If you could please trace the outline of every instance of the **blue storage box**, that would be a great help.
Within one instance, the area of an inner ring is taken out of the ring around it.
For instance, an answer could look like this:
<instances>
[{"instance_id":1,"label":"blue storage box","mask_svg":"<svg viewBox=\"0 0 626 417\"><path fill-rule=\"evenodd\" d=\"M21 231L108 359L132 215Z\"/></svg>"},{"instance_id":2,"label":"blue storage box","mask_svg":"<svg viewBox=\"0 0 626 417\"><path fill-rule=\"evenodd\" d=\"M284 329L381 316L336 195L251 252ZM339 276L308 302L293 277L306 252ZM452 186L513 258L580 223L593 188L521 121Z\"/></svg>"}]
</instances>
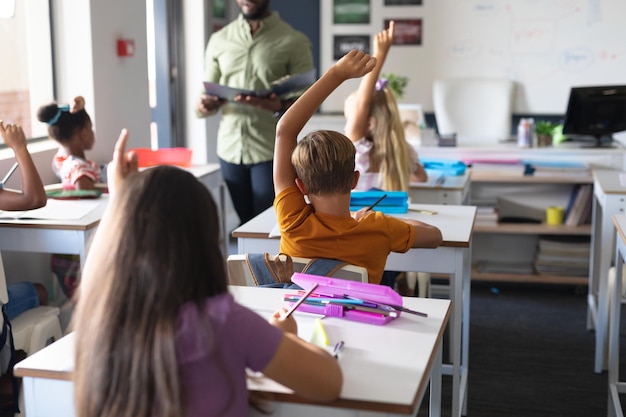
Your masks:
<instances>
[{"instance_id":1,"label":"blue storage box","mask_svg":"<svg viewBox=\"0 0 626 417\"><path fill-rule=\"evenodd\" d=\"M372 209L375 211L379 211L385 213L406 213L408 210L408 193L401 191L385 191L377 190L375 191L352 191L351 195L350 206L350 211L358 211L364 207L368 207L375 203L381 197L386 194L385 198Z\"/></svg>"},{"instance_id":2,"label":"blue storage box","mask_svg":"<svg viewBox=\"0 0 626 417\"><path fill-rule=\"evenodd\" d=\"M456 176L463 175L466 170L466 164L461 161L457 160L429 159L420 158L420 161L424 167L425 170L430 171L436 171L442 175L451 176Z\"/></svg>"}]
</instances>

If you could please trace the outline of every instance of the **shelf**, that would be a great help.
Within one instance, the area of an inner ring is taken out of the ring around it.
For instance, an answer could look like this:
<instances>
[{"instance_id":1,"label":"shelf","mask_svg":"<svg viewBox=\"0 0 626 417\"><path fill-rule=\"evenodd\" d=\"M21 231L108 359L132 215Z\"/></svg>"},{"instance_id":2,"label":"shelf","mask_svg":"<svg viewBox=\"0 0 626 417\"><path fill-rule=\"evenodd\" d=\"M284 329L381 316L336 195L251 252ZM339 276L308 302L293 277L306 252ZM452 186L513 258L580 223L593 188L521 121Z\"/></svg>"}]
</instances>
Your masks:
<instances>
[{"instance_id":1,"label":"shelf","mask_svg":"<svg viewBox=\"0 0 626 417\"><path fill-rule=\"evenodd\" d=\"M499 174L496 172L471 172L470 179L472 183L512 183L535 184L589 184L593 183L593 177L590 175L578 175L546 176L534 176L503 174Z\"/></svg>"},{"instance_id":2,"label":"shelf","mask_svg":"<svg viewBox=\"0 0 626 417\"><path fill-rule=\"evenodd\" d=\"M497 223L499 224L492 225L476 224L474 227L474 233L510 234L535 234L558 235L591 235L591 224L586 224L578 226L554 225L527 223Z\"/></svg>"},{"instance_id":3,"label":"shelf","mask_svg":"<svg viewBox=\"0 0 626 417\"><path fill-rule=\"evenodd\" d=\"M473 266L471 278L473 281L496 282L532 283L557 284L588 285L588 277L557 275L543 275L535 274L531 275L517 274L489 273L479 273Z\"/></svg>"}]
</instances>

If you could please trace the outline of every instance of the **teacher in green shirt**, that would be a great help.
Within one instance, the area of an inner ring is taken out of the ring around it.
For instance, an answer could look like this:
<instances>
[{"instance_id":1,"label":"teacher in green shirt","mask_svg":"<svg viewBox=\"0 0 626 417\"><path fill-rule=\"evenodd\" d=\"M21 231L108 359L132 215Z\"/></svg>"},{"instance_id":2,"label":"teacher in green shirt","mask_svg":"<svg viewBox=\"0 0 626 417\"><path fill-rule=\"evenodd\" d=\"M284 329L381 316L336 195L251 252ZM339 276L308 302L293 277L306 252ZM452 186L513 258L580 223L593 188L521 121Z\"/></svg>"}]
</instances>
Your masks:
<instances>
[{"instance_id":1,"label":"teacher in green shirt","mask_svg":"<svg viewBox=\"0 0 626 417\"><path fill-rule=\"evenodd\" d=\"M274 196L272 176L272 163L277 119L305 89L301 89L281 96L272 95L264 98L247 95L239 95L232 101L227 101L215 96L202 94L197 104L197 113L200 118L212 115L221 109L221 118L217 140L217 151L222 173L241 223L246 222L272 205ZM238 18L213 34L209 39L205 55L205 81L217 83L231 87L255 91L268 89L273 82L285 76L301 74L314 68L310 41L304 34L294 29L280 18L277 12L270 12L269 0L236 0L241 12Z\"/></svg>"}]
</instances>

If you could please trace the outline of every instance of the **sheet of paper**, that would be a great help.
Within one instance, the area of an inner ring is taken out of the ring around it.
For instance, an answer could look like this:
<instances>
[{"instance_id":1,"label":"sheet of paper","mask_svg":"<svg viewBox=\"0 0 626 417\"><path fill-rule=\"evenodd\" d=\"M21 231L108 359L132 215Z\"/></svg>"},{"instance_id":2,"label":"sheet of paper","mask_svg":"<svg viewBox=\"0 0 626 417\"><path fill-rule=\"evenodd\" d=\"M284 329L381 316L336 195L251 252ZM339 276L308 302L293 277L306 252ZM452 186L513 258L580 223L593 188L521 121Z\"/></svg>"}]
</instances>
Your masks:
<instances>
[{"instance_id":1,"label":"sheet of paper","mask_svg":"<svg viewBox=\"0 0 626 417\"><path fill-rule=\"evenodd\" d=\"M28 219L51 220L79 220L88 214L98 206L100 202L96 200L62 200L48 199L46 206L38 209L22 211L6 211L0 210L0 219Z\"/></svg>"}]
</instances>

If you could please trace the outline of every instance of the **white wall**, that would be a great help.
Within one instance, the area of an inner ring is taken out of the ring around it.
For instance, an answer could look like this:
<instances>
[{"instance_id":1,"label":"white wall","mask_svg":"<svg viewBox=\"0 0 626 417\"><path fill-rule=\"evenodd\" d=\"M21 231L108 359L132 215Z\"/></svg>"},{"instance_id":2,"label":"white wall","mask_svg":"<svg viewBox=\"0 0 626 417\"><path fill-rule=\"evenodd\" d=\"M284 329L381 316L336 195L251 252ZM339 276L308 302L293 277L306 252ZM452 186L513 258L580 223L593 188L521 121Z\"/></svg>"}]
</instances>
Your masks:
<instances>
[{"instance_id":1,"label":"white wall","mask_svg":"<svg viewBox=\"0 0 626 417\"><path fill-rule=\"evenodd\" d=\"M333 63L333 36L341 34L366 35L372 36L383 28L383 19L422 19L422 44L418 46L392 46L382 71L408 76L409 81L404 102L409 103L420 103L427 112L432 111L432 82L439 77L491 77L511 79L517 83L514 113L561 114L565 112L570 87L603 84L626 84L626 57L623 46L626 33L623 17L626 13L626 3L622 0L577 0L557 1L547 0L507 1L462 0L425 0L421 6L384 6L382 0L370 1L371 15L369 24L333 25L332 2L321 0L320 34L321 73ZM324 105L324 111L341 111L344 97L358 84L352 80L340 87Z\"/></svg>"},{"instance_id":2,"label":"white wall","mask_svg":"<svg viewBox=\"0 0 626 417\"><path fill-rule=\"evenodd\" d=\"M148 99L146 16L145 1L109 0L105 2L95 1L55 0L53 6L55 17L56 63L58 71L58 100L71 102L75 95L85 95L87 111L93 119L96 136L96 144L88 156L99 162L110 161L114 144L122 128L127 127L130 132L129 147L149 147L149 126L151 117ZM116 41L120 38L134 39L135 52L133 57L118 57Z\"/></svg>"},{"instance_id":3,"label":"white wall","mask_svg":"<svg viewBox=\"0 0 626 417\"><path fill-rule=\"evenodd\" d=\"M111 158L114 145L121 129L125 127L130 131L129 147L149 147L149 126L151 118L148 100L146 13L145 1L109 0L105 1L89 0L53 0L58 96L60 101L70 102L75 95L83 95L86 100L86 109L92 118L96 135L96 144L87 156L99 162L108 162ZM50 283L50 255L32 254L4 252L3 256L8 281L26 280ZM57 182L52 173L50 165L56 147L52 142L29 147L44 183ZM120 37L134 39L136 51L133 57L121 58L117 56L116 40ZM12 157L0 161L0 172L5 172L13 161ZM9 187L20 187L17 183L9 183Z\"/></svg>"}]
</instances>

